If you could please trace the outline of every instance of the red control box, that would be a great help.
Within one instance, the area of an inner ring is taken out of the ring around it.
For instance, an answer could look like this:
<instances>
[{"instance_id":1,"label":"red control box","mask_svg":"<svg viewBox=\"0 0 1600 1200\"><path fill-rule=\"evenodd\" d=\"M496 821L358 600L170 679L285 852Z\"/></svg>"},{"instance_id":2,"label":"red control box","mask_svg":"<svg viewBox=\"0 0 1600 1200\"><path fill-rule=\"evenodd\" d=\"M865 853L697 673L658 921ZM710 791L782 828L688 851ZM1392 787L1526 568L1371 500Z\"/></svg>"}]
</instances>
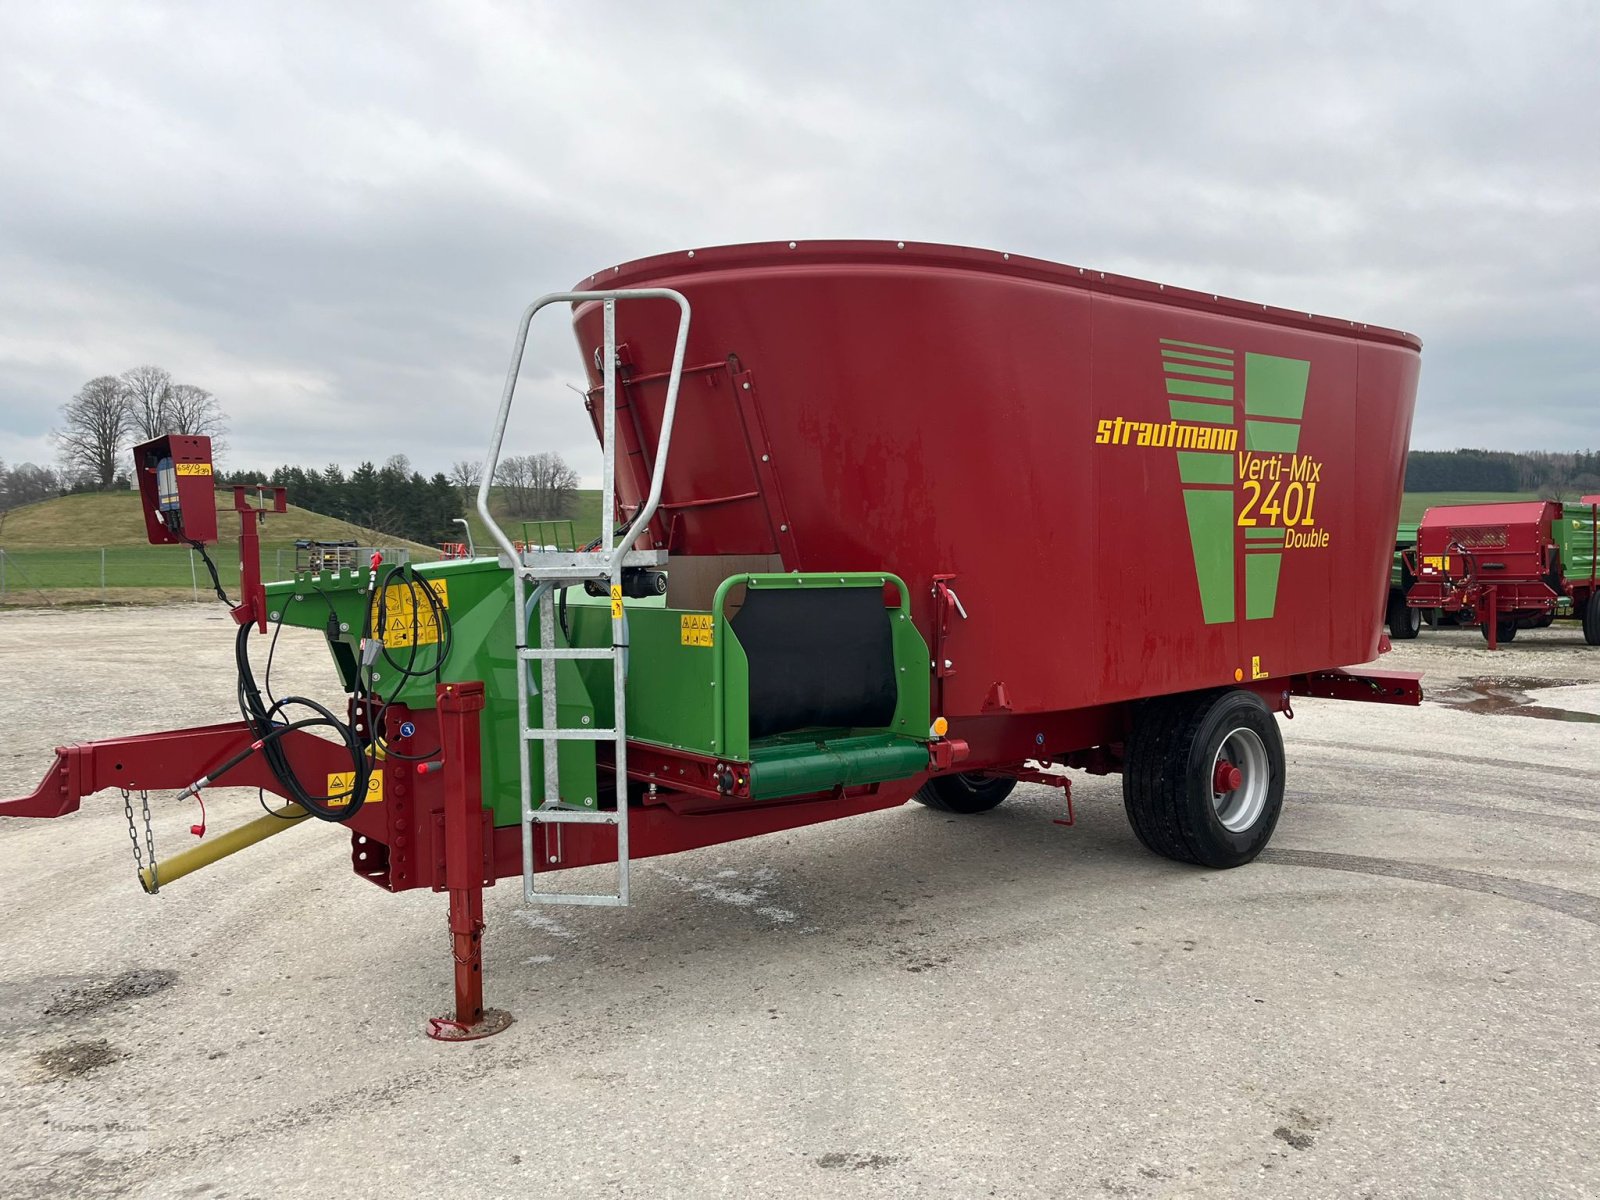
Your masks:
<instances>
[{"instance_id":1,"label":"red control box","mask_svg":"<svg viewBox=\"0 0 1600 1200\"><path fill-rule=\"evenodd\" d=\"M211 439L205 436L171 434L133 447L133 454L149 542L157 544L215 543L218 531Z\"/></svg>"}]
</instances>

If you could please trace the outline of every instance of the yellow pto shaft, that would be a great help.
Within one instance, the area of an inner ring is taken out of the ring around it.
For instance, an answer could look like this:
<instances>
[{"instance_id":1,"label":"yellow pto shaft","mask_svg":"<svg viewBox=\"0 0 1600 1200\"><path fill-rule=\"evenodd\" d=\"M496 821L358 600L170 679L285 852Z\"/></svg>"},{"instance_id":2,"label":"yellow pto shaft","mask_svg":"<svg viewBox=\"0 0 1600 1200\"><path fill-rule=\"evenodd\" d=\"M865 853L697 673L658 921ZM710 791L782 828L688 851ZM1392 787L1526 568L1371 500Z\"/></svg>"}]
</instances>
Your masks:
<instances>
[{"instance_id":1,"label":"yellow pto shaft","mask_svg":"<svg viewBox=\"0 0 1600 1200\"><path fill-rule=\"evenodd\" d=\"M148 893L156 893L159 884L166 884L297 825L309 813L298 804L290 803L283 807L177 854L159 864L146 867L139 872L142 887Z\"/></svg>"}]
</instances>

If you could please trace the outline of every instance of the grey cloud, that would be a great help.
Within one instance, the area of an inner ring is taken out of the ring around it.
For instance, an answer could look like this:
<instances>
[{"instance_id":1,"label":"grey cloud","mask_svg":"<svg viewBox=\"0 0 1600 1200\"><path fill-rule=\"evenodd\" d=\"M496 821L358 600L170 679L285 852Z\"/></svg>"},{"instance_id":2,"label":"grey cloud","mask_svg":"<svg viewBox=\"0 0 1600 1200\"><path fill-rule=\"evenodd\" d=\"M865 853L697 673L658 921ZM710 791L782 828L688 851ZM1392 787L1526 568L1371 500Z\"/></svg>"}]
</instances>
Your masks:
<instances>
[{"instance_id":1,"label":"grey cloud","mask_svg":"<svg viewBox=\"0 0 1600 1200\"><path fill-rule=\"evenodd\" d=\"M8 7L0 27L11 54L0 87L0 458L39 457L58 405L89 377L152 360L217 392L233 418L236 463L357 461L405 451L424 470L480 454L518 311L532 297L634 256L721 242L777 238L886 237L983 245L1414 330L1427 341L1416 445L1600 446L1593 368L1600 244L1600 21L1589 8L1552 5L1523 12L1365 5L927 5L509 5L327 6L291 3L263 8L99 5ZM530 344L527 400L514 433L528 449L556 449L590 472L598 461L581 407L562 385L581 370L568 333L554 317Z\"/></svg>"}]
</instances>

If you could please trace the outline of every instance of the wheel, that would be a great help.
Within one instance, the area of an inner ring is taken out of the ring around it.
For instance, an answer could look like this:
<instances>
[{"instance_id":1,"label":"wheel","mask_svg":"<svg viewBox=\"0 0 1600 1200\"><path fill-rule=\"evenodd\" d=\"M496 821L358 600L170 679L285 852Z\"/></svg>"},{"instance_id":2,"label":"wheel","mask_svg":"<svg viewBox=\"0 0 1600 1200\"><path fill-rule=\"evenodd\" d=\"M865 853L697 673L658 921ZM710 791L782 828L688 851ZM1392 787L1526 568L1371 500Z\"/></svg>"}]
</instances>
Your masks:
<instances>
[{"instance_id":1,"label":"wheel","mask_svg":"<svg viewBox=\"0 0 1600 1200\"><path fill-rule=\"evenodd\" d=\"M913 796L920 803L940 811L969 815L988 811L996 807L1010 795L1017 783L1014 779L998 776L987 776L980 773L967 773L932 777Z\"/></svg>"},{"instance_id":2,"label":"wheel","mask_svg":"<svg viewBox=\"0 0 1600 1200\"><path fill-rule=\"evenodd\" d=\"M1514 640L1518 630L1518 625L1515 618L1497 620L1497 643L1508 643ZM1489 637L1489 626L1485 623L1479 627L1486 641Z\"/></svg>"},{"instance_id":3,"label":"wheel","mask_svg":"<svg viewBox=\"0 0 1600 1200\"><path fill-rule=\"evenodd\" d=\"M1600 589L1591 594L1584 611L1582 626L1586 643L1592 646L1600 646Z\"/></svg>"},{"instance_id":4,"label":"wheel","mask_svg":"<svg viewBox=\"0 0 1600 1200\"><path fill-rule=\"evenodd\" d=\"M1170 859L1218 868L1237 867L1254 859L1269 841L1282 808L1285 768L1283 746L1276 720L1261 699L1250 691L1230 690L1167 697L1147 702L1138 713L1127 742L1123 784L1125 810L1136 836L1147 849Z\"/></svg>"},{"instance_id":5,"label":"wheel","mask_svg":"<svg viewBox=\"0 0 1600 1200\"><path fill-rule=\"evenodd\" d=\"M1391 591L1389 599L1386 618L1391 640L1408 640L1416 638L1422 625L1422 610L1408 606L1404 593L1398 591Z\"/></svg>"}]
</instances>

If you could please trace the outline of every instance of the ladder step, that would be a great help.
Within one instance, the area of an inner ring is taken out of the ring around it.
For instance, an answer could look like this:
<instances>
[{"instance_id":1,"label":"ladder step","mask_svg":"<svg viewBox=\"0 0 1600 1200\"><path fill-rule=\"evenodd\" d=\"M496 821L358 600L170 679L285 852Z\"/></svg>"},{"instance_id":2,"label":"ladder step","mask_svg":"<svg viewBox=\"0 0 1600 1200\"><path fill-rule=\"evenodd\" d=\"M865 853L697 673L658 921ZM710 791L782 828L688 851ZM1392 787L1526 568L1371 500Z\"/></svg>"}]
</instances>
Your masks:
<instances>
[{"instance_id":1,"label":"ladder step","mask_svg":"<svg viewBox=\"0 0 1600 1200\"><path fill-rule=\"evenodd\" d=\"M532 820L539 823L556 824L600 824L615 825L618 817L614 811L551 808L547 809L535 808L532 812Z\"/></svg>"},{"instance_id":2,"label":"ladder step","mask_svg":"<svg viewBox=\"0 0 1600 1200\"><path fill-rule=\"evenodd\" d=\"M533 891L525 888L525 897L528 902L534 903L572 905L622 906L626 903L616 894L604 893L593 894L583 893L550 893Z\"/></svg>"},{"instance_id":3,"label":"ladder step","mask_svg":"<svg viewBox=\"0 0 1600 1200\"><path fill-rule=\"evenodd\" d=\"M581 741L585 740L600 741L616 739L619 735L617 729L591 729L567 728L549 729L536 728L523 730L524 739L528 741Z\"/></svg>"},{"instance_id":4,"label":"ladder step","mask_svg":"<svg viewBox=\"0 0 1600 1200\"><path fill-rule=\"evenodd\" d=\"M592 648L586 647L572 648L556 647L547 649L536 647L527 647L518 649L518 657L524 660L543 660L610 659L615 657L615 651L613 647Z\"/></svg>"}]
</instances>

